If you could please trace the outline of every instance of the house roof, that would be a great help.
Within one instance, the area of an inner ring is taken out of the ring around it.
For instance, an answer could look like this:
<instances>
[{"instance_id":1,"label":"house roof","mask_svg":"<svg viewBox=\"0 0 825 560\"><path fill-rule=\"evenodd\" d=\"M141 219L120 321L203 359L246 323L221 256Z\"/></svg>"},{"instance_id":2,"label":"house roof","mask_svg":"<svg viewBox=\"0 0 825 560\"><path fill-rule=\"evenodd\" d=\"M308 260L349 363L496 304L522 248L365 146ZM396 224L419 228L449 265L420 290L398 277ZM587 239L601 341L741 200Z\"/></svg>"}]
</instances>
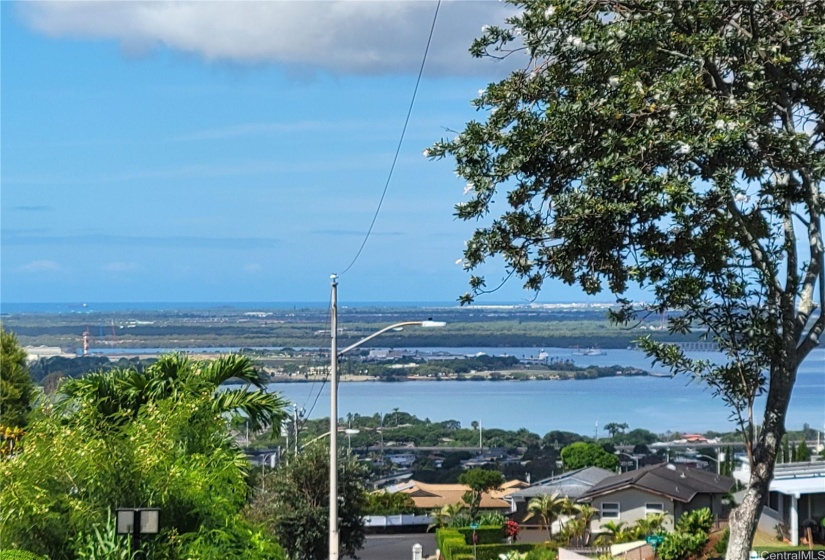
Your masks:
<instances>
[{"instance_id":1,"label":"house roof","mask_svg":"<svg viewBox=\"0 0 825 560\"><path fill-rule=\"evenodd\" d=\"M388 491L405 493L409 495L415 503L416 507L427 509L435 509L448 505L462 502L463 495L469 490L468 486L460 484L432 484L411 480ZM516 480L511 480L503 484L501 489L487 493L482 494L480 509L501 509L509 507L509 503L502 498L516 490L526 483Z\"/></svg>"},{"instance_id":2,"label":"house roof","mask_svg":"<svg viewBox=\"0 0 825 560\"><path fill-rule=\"evenodd\" d=\"M561 495L575 499L582 495L594 485L604 479L613 475L611 471L596 467L586 467L541 480L530 486L513 493L508 497L515 500L528 499L537 496L553 494L557 492Z\"/></svg>"},{"instance_id":3,"label":"house roof","mask_svg":"<svg viewBox=\"0 0 825 560\"><path fill-rule=\"evenodd\" d=\"M725 494L730 490L734 483L732 478L693 468L665 463L627 472L609 477L596 484L580 497L585 500L630 488L633 488L664 496L685 503L689 502L698 494Z\"/></svg>"},{"instance_id":4,"label":"house roof","mask_svg":"<svg viewBox=\"0 0 825 560\"><path fill-rule=\"evenodd\" d=\"M789 495L799 495L825 492L825 462L811 462L809 463L796 463L776 465L773 478L769 486L770 491L774 491Z\"/></svg>"}]
</instances>

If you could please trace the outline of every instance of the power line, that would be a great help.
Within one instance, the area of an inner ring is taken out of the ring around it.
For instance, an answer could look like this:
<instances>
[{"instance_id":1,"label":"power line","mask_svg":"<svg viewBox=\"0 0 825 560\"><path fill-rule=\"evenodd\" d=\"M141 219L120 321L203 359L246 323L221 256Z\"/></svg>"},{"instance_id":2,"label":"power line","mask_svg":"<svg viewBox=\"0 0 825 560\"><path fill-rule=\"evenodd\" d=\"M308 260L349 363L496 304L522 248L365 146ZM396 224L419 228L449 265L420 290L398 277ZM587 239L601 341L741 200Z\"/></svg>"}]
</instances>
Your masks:
<instances>
[{"instance_id":1,"label":"power line","mask_svg":"<svg viewBox=\"0 0 825 560\"><path fill-rule=\"evenodd\" d=\"M390 170L385 183L382 194L367 232L357 252L352 260L349 264L340 274L341 276L351 269L360 256L372 232L383 204L388 188L394 172L414 105L433 36L441 3L441 0L438 0L432 22L426 46L412 96L406 116L399 141L393 159Z\"/></svg>"}]
</instances>

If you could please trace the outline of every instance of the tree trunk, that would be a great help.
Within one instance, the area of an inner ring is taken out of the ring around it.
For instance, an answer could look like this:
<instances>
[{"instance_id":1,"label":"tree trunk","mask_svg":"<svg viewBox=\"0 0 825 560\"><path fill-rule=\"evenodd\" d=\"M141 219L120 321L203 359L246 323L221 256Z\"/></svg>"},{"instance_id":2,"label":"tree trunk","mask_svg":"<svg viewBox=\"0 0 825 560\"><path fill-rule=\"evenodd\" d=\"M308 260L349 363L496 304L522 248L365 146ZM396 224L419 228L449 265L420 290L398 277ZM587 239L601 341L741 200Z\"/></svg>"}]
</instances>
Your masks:
<instances>
[{"instance_id":1,"label":"tree trunk","mask_svg":"<svg viewBox=\"0 0 825 560\"><path fill-rule=\"evenodd\" d=\"M729 524L730 534L725 560L748 560L757 525L768 497L770 483L772 479L778 450L785 432L785 418L798 366L798 359L795 341L788 337L783 337L777 356L773 358L762 427L754 442L751 463L750 476L746 492L741 504L732 511Z\"/></svg>"},{"instance_id":2,"label":"tree trunk","mask_svg":"<svg viewBox=\"0 0 825 560\"><path fill-rule=\"evenodd\" d=\"M754 465L743 502L733 510L730 517L730 535L725 558L729 560L748 560L753 539L768 491L770 476L766 476L765 470L773 471L773 467L766 469L764 465Z\"/></svg>"}]
</instances>

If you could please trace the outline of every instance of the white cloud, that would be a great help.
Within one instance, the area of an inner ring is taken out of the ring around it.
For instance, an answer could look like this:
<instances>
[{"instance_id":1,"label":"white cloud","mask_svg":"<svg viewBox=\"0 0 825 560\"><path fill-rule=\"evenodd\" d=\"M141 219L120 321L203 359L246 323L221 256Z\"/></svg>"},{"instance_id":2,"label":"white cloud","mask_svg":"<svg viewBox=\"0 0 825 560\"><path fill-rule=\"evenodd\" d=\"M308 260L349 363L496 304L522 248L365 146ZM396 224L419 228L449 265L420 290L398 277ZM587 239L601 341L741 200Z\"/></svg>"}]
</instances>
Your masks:
<instances>
[{"instance_id":1,"label":"white cloud","mask_svg":"<svg viewBox=\"0 0 825 560\"><path fill-rule=\"evenodd\" d=\"M420 64L436 5L435 1L395 0L369 1L357 0L236 2L179 2L162 0L149 2L59 1L19 3L19 11L29 26L49 36L88 39L111 39L119 42L125 53L140 54L163 47L197 55L208 61L286 64L297 70L325 70L341 74L388 74L416 72ZM471 58L466 51L482 24L500 24L513 8L493 0L443 1L427 64L428 76L491 72L490 65Z\"/></svg>"},{"instance_id":2,"label":"white cloud","mask_svg":"<svg viewBox=\"0 0 825 560\"><path fill-rule=\"evenodd\" d=\"M250 263L252 264L248 264L243 267L244 272L249 273L255 273L259 272L263 269L262 268L261 264L257 263Z\"/></svg>"},{"instance_id":3,"label":"white cloud","mask_svg":"<svg viewBox=\"0 0 825 560\"><path fill-rule=\"evenodd\" d=\"M120 273L137 271L139 267L136 263L119 262L115 262L107 263L101 268L107 272Z\"/></svg>"},{"instance_id":4,"label":"white cloud","mask_svg":"<svg viewBox=\"0 0 825 560\"><path fill-rule=\"evenodd\" d=\"M20 266L15 269L18 272L29 273L58 272L64 269L56 262L49 260L36 260Z\"/></svg>"}]
</instances>

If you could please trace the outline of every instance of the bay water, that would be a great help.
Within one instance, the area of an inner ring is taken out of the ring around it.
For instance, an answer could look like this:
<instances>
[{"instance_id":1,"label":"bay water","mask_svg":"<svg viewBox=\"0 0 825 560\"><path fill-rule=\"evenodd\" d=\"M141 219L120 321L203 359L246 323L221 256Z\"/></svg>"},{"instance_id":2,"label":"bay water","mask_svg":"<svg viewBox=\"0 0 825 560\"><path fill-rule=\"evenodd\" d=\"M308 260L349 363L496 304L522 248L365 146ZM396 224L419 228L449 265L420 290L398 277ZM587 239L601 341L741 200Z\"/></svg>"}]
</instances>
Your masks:
<instances>
[{"instance_id":1,"label":"bay water","mask_svg":"<svg viewBox=\"0 0 825 560\"><path fill-rule=\"evenodd\" d=\"M627 423L631 429L642 428L658 433L679 432L733 431L737 428L721 398L714 396L709 388L686 377L645 377L613 377L590 380L461 381L347 382L339 384L339 417L357 413L361 415L386 414L398 409L432 421L457 420L466 428L475 420L485 427L515 430L523 427L542 435L552 430L563 430L592 436L597 429L600 437L604 435L603 426L610 422ZM816 349L801 366L788 411L786 426L791 430L801 429L804 423L821 430L825 425L825 349ZM567 348L546 348L550 357L572 360L576 366L619 366L634 367L665 374L664 369L654 367L642 352L635 350L605 350L599 355L580 355ZM329 384L318 382L301 383L273 383L268 386L304 409L311 419L329 416ZM482 352L492 355L509 355L521 358L536 356L541 349L531 348L419 348L420 352L449 352L466 356ZM721 354L702 352L690 356L721 361ZM757 402L757 418L761 418L764 402L764 397Z\"/></svg>"}]
</instances>

